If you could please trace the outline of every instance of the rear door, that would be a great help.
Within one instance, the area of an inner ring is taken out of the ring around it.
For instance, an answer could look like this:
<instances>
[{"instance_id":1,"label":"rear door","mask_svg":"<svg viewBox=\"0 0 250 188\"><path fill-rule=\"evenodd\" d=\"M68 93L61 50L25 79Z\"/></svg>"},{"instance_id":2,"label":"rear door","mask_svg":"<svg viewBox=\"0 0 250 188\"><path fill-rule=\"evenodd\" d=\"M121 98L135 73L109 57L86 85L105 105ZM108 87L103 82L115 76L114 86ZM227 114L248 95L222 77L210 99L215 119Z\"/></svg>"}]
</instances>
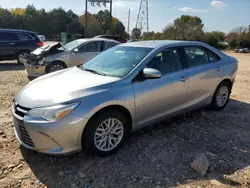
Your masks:
<instances>
[{"instance_id":1,"label":"rear door","mask_svg":"<svg viewBox=\"0 0 250 188\"><path fill-rule=\"evenodd\" d=\"M0 37L0 53L1 57L5 58L15 56L17 51L17 48L18 38L16 33L8 32L1 32Z\"/></svg>"},{"instance_id":2,"label":"rear door","mask_svg":"<svg viewBox=\"0 0 250 188\"><path fill-rule=\"evenodd\" d=\"M18 44L18 48L21 52L21 50L26 51L32 51L36 49L38 47L37 42L39 42L40 41L37 36L36 36L33 34L21 32L17 34L18 36L19 43Z\"/></svg>"},{"instance_id":3,"label":"rear door","mask_svg":"<svg viewBox=\"0 0 250 188\"><path fill-rule=\"evenodd\" d=\"M210 102L211 96L212 96L222 77L223 71L223 66L219 56L213 52L201 46L187 46L183 48L185 56L185 60L188 66L189 73L190 79L190 83L188 96L187 107L193 107L197 108L206 105Z\"/></svg>"},{"instance_id":4,"label":"rear door","mask_svg":"<svg viewBox=\"0 0 250 188\"><path fill-rule=\"evenodd\" d=\"M102 41L96 41L94 42L89 42L85 44L84 44L78 48L78 53L72 53L70 57L70 61L69 62L70 66L75 66L86 62L91 59L97 55L101 52Z\"/></svg>"}]
</instances>

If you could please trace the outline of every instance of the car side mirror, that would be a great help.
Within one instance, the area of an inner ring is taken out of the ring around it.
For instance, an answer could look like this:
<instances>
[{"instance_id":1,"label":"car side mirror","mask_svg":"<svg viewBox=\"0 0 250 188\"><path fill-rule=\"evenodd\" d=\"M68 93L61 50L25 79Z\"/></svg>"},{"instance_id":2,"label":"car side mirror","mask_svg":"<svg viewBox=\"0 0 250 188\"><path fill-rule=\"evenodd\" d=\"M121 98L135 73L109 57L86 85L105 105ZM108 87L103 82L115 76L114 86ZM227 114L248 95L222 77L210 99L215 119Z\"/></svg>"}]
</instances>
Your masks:
<instances>
[{"instance_id":1,"label":"car side mirror","mask_svg":"<svg viewBox=\"0 0 250 188\"><path fill-rule=\"evenodd\" d=\"M75 54L79 53L79 49L77 48L76 47L73 51L74 55Z\"/></svg>"},{"instance_id":2,"label":"car side mirror","mask_svg":"<svg viewBox=\"0 0 250 188\"><path fill-rule=\"evenodd\" d=\"M161 72L155 69L149 68L144 68L143 70L143 74L144 78L150 79L154 79L161 78L162 75Z\"/></svg>"}]
</instances>

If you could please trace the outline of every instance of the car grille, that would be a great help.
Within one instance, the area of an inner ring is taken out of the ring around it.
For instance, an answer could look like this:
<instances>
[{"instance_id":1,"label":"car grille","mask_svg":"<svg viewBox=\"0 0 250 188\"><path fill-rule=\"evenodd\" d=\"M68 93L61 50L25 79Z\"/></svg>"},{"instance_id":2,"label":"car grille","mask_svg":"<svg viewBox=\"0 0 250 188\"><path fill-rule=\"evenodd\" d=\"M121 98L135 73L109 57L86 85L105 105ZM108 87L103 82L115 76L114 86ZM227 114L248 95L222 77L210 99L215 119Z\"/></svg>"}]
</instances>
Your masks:
<instances>
[{"instance_id":1,"label":"car grille","mask_svg":"<svg viewBox=\"0 0 250 188\"><path fill-rule=\"evenodd\" d=\"M31 109L23 107L15 103L13 105L13 111L15 128L19 138L21 141L31 147L34 147L34 145L29 135L23 122L23 119L25 115Z\"/></svg>"}]
</instances>

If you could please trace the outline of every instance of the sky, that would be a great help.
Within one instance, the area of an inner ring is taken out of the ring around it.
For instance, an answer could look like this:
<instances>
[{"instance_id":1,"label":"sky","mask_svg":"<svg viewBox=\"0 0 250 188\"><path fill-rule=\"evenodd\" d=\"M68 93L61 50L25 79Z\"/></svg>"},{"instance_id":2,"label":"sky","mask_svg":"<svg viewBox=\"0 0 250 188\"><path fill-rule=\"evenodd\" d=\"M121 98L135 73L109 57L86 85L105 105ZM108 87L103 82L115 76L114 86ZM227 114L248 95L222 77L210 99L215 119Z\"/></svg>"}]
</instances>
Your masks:
<instances>
[{"instance_id":1,"label":"sky","mask_svg":"<svg viewBox=\"0 0 250 188\"><path fill-rule=\"evenodd\" d=\"M177 18L184 14L185 15L199 16L202 20L205 26L204 27L205 31L210 31L219 30L224 32L228 32L234 28L241 26L250 26L250 0L149 0L149 30L152 31L161 32L167 25L171 23ZM29 4L33 4L37 9L45 8L45 10L62 7L66 10L71 9L80 16L85 10L85 0L0 0L0 6L3 8L14 8L18 7L25 8ZM131 9L131 13L130 30L131 30L135 27L140 3L140 0L113 0L113 16L119 18L127 28L128 22L128 10ZM96 13L100 10L105 9L105 7L99 8L97 6L93 7L89 4L89 12Z\"/></svg>"}]
</instances>

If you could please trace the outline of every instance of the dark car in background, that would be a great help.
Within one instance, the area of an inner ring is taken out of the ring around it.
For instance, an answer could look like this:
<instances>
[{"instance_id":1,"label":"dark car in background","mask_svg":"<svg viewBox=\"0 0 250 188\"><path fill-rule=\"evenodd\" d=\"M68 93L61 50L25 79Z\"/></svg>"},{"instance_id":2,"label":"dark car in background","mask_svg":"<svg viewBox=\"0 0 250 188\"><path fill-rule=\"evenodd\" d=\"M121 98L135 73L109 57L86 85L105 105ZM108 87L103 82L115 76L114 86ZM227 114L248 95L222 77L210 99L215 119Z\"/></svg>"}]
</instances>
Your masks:
<instances>
[{"instance_id":1,"label":"dark car in background","mask_svg":"<svg viewBox=\"0 0 250 188\"><path fill-rule=\"evenodd\" d=\"M103 38L115 40L122 43L126 43L127 41L127 40L119 36L113 35L99 35L93 38Z\"/></svg>"},{"instance_id":2,"label":"dark car in background","mask_svg":"<svg viewBox=\"0 0 250 188\"><path fill-rule=\"evenodd\" d=\"M43 44L38 37L35 32L28 31L22 30L2 29L0 29L0 60L12 60L17 59L18 63L25 63L27 55L32 51L33 51L39 47L41 47Z\"/></svg>"}]
</instances>

